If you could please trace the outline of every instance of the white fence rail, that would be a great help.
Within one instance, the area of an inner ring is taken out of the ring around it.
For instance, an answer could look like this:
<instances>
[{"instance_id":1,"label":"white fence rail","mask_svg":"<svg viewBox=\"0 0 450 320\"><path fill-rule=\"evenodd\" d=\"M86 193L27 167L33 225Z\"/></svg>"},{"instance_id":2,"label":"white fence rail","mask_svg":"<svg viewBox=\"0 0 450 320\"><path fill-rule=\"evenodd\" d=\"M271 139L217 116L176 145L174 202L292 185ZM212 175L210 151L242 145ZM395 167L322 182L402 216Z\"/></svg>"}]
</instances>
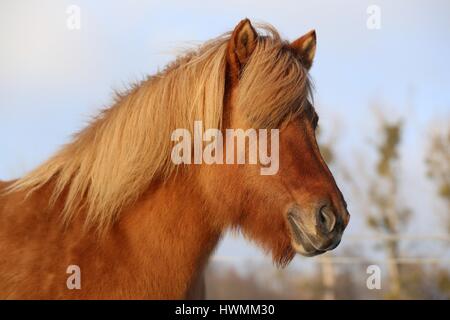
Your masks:
<instances>
[{"instance_id":1,"label":"white fence rail","mask_svg":"<svg viewBox=\"0 0 450 320\"><path fill-rule=\"evenodd\" d=\"M450 257L399 257L394 259L382 258L356 257L350 257L325 254L318 259L314 259L314 263L327 264L325 263L340 264L370 264L374 262L381 263L415 264L440 264L438 263L450 264ZM385 241L431 241L450 242L450 234L399 234L391 235L376 233L369 233L367 234L350 234L345 236L345 241L374 241L378 242ZM238 256L214 256L212 260L215 262L222 262L229 263L238 261L244 259ZM263 257L246 257L245 260L263 260Z\"/></svg>"}]
</instances>

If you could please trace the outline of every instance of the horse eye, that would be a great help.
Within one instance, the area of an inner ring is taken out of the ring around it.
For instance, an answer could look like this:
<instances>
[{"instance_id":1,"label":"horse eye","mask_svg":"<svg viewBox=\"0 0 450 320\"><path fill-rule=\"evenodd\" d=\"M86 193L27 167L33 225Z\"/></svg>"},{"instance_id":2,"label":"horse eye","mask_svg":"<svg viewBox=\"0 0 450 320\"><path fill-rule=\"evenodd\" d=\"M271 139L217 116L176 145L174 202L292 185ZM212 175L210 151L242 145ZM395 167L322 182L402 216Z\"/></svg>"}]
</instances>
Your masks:
<instances>
[{"instance_id":1,"label":"horse eye","mask_svg":"<svg viewBox=\"0 0 450 320\"><path fill-rule=\"evenodd\" d=\"M319 117L318 115L312 107L312 114L311 121L314 131L318 127Z\"/></svg>"},{"instance_id":2,"label":"horse eye","mask_svg":"<svg viewBox=\"0 0 450 320\"><path fill-rule=\"evenodd\" d=\"M311 124L314 130L317 130L319 118L313 106L310 101L307 101L304 111L304 117L306 117Z\"/></svg>"}]
</instances>

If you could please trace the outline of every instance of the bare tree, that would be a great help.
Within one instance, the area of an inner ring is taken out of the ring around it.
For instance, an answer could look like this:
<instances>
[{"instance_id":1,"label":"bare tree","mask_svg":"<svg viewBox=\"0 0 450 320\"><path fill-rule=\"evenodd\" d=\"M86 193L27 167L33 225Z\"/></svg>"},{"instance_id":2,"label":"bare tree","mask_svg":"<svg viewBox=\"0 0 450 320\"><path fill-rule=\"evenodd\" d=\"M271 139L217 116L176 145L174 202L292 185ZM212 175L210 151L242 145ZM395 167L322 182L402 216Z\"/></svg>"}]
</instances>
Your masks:
<instances>
[{"instance_id":1,"label":"bare tree","mask_svg":"<svg viewBox=\"0 0 450 320\"><path fill-rule=\"evenodd\" d=\"M443 130L438 130L433 133L427 151L426 162L428 171L428 175L432 181L436 184L438 195L445 201L446 211L445 217L448 232L450 232L450 127L443 127Z\"/></svg>"},{"instance_id":2,"label":"bare tree","mask_svg":"<svg viewBox=\"0 0 450 320\"><path fill-rule=\"evenodd\" d=\"M399 173L398 160L399 156L398 152L401 141L401 137L403 125L401 121L391 123L381 118L381 140L377 145L377 149L376 176L373 176L369 182L369 195L370 205L367 220L368 226L379 232L389 235L394 235L398 234L401 228L408 224L410 216L410 211L399 204ZM393 299L401 296L401 287L400 266L397 262L400 252L400 245L398 237L390 237L384 243L388 261L390 288L390 295Z\"/></svg>"},{"instance_id":3,"label":"bare tree","mask_svg":"<svg viewBox=\"0 0 450 320\"><path fill-rule=\"evenodd\" d=\"M376 160L374 170L367 170L367 158L365 154L358 163L359 171L358 179L354 178L354 168L350 169L345 167L342 169L345 178L350 184L354 196L359 199L362 211L365 213L367 225L374 231L388 236L381 246L386 252L389 277L389 298L401 298L401 285L400 266L397 261L400 254L400 240L396 235L408 224L410 216L410 210L404 207L399 200L400 171L399 164L399 150L403 126L402 121L390 122L376 109L378 117L380 131L378 135L379 140L374 143L376 150Z\"/></svg>"}]
</instances>

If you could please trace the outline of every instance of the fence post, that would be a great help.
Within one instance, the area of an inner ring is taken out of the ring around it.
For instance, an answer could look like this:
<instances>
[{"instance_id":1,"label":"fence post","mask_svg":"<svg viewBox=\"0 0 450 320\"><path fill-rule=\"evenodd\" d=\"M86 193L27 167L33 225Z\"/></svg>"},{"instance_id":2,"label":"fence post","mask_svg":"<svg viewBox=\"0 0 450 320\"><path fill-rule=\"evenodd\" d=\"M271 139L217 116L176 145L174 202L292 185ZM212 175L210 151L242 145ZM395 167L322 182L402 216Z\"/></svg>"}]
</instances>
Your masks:
<instances>
[{"instance_id":1,"label":"fence post","mask_svg":"<svg viewBox=\"0 0 450 320\"><path fill-rule=\"evenodd\" d=\"M324 288L323 295L323 299L326 300L335 300L335 272L333 263L332 258L331 258L327 256L323 255L318 259L321 259L322 278L323 288Z\"/></svg>"}]
</instances>

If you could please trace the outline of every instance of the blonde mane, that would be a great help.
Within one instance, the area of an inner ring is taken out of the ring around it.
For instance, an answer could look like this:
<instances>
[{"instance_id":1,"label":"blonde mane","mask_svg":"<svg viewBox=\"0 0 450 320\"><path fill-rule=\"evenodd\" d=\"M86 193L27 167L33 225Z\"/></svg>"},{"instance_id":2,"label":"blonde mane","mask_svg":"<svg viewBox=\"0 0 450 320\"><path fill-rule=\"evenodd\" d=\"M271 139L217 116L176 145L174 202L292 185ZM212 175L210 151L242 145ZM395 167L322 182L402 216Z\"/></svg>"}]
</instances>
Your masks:
<instances>
[{"instance_id":1,"label":"blonde mane","mask_svg":"<svg viewBox=\"0 0 450 320\"><path fill-rule=\"evenodd\" d=\"M52 204L65 192L63 218L67 223L82 206L86 210L86 225L95 225L102 231L114 222L123 208L131 204L156 180L163 181L175 171L170 156L173 144L170 138L173 130L177 128L193 128L194 120L202 120L205 129L212 128L221 129L226 75L226 51L230 32L188 53L171 64L163 71L143 81L124 94L118 96L113 106L103 111L90 125L75 136L72 142L65 146L46 162L13 184L9 191L22 190L34 191L52 181L55 185L51 200ZM307 73L294 53L288 50L276 31L271 26L263 26L268 35L258 37L258 44L241 76L236 104L255 126L268 127L278 126L282 120L299 113L309 92L309 84Z\"/></svg>"}]
</instances>

